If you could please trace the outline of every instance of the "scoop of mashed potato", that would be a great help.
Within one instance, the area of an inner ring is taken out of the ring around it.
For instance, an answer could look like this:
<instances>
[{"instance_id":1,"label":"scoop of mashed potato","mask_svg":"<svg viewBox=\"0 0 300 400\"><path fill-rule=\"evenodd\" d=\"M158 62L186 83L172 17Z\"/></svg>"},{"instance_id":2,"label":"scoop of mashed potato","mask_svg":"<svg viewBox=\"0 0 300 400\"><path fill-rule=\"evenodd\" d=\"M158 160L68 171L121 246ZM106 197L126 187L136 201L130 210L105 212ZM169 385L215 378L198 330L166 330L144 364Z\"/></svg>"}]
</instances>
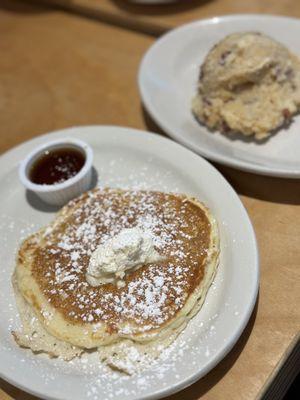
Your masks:
<instances>
[{"instance_id":1,"label":"scoop of mashed potato","mask_svg":"<svg viewBox=\"0 0 300 400\"><path fill-rule=\"evenodd\" d=\"M283 45L262 34L254 32L230 34L212 48L201 67L198 89L198 93L192 101L192 111L198 120L212 130L218 130L224 132L238 132L246 136L254 135L255 139L263 139L270 135L273 131L291 120L293 115L300 110L300 60Z\"/></svg>"}]
</instances>

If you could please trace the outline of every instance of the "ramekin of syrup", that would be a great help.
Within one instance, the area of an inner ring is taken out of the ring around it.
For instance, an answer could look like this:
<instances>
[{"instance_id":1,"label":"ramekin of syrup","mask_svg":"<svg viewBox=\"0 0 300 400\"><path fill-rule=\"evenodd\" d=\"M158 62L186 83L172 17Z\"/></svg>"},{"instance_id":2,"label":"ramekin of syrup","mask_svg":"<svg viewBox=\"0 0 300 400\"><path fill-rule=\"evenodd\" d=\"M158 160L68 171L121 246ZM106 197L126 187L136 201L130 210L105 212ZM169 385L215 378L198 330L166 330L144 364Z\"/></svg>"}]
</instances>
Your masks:
<instances>
[{"instance_id":1,"label":"ramekin of syrup","mask_svg":"<svg viewBox=\"0 0 300 400\"><path fill-rule=\"evenodd\" d=\"M82 141L77 139L69 138L71 139L61 139L49 142L35 149L20 163L19 174L21 181L26 188L34 192L44 201L49 204L59 206L63 205L73 198L90 188L92 177L92 170L93 152L89 145Z\"/></svg>"},{"instance_id":2,"label":"ramekin of syrup","mask_svg":"<svg viewBox=\"0 0 300 400\"><path fill-rule=\"evenodd\" d=\"M75 176L82 168L85 162L85 155L80 151L74 148L69 147L60 148L51 150L46 150L32 165L29 172L29 178L33 183L45 185L43 184L51 185L61 183Z\"/></svg>"}]
</instances>

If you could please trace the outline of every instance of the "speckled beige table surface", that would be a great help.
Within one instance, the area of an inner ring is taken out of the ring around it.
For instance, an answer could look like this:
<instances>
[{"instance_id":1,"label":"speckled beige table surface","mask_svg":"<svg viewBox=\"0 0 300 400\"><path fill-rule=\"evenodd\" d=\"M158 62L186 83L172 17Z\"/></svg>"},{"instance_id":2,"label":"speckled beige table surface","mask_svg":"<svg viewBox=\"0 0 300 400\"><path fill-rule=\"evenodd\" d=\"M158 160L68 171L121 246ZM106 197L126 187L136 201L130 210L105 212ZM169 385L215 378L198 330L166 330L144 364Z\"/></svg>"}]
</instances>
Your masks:
<instances>
[{"instance_id":1,"label":"speckled beige table surface","mask_svg":"<svg viewBox=\"0 0 300 400\"><path fill-rule=\"evenodd\" d=\"M1 1L0 10L0 116L0 152L4 151L31 137L56 129L73 125L92 124L109 124L129 126L146 130L159 131L141 105L136 82L136 75L142 55L155 39L149 36L61 11L12 1ZM300 254L300 183L296 180L270 178L237 171L230 168L216 165L237 191L250 216L256 232L261 257L261 280L259 297L254 311L248 325L237 344L227 357L205 377L190 387L170 397L169 400L195 400L200 399L221 400L252 400L261 397L276 379L285 362L296 347L299 336L300 272L299 266ZM0 384L0 399L19 399L25 400L34 398L2 380Z\"/></svg>"}]
</instances>

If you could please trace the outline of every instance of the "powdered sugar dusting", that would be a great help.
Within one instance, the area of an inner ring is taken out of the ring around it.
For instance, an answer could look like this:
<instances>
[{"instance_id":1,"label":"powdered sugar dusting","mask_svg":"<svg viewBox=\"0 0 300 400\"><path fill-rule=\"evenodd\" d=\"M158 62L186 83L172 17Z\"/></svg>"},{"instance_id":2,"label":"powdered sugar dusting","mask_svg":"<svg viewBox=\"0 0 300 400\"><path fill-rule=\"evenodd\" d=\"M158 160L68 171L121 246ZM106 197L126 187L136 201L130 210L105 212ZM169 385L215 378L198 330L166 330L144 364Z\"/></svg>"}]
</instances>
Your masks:
<instances>
[{"instance_id":1,"label":"powdered sugar dusting","mask_svg":"<svg viewBox=\"0 0 300 400\"><path fill-rule=\"evenodd\" d=\"M65 312L66 304L70 304L70 310L66 316L73 321L95 322L99 321L125 325L125 331L120 327L120 334L129 333L130 325L133 332L147 332L160 326L173 318L185 303L188 292L193 290L198 279L202 276L201 263L205 260L209 243L207 232L209 224L203 212L189 202L177 196L164 194L158 192L128 191L98 190L86 194L83 201L71 203L72 215L68 219L52 229L47 228L43 237L45 245L37 249L36 275L50 302ZM87 283L85 276L90 257L97 247L117 235L121 230L136 227L146 232L151 237L156 251L163 257L162 261L150 264L134 272L133 279L128 281L125 288L112 288L105 290L100 287L94 288Z\"/></svg>"},{"instance_id":2,"label":"powdered sugar dusting","mask_svg":"<svg viewBox=\"0 0 300 400\"><path fill-rule=\"evenodd\" d=\"M131 377L113 371L99 362L97 354L86 354L82 358L66 363L58 359L49 360L39 356L33 356L25 350L18 350L23 354L15 353L16 349L14 343L6 344L7 349L18 364L25 363L28 373L39 374L46 387L52 387L54 382L60 381L61 377L75 374L80 380L80 385L77 389L76 398L96 400L100 398L104 400L109 399L120 400L129 399L139 399L150 392L156 387L163 389L169 387L170 378L175 376L178 383L182 377L178 373L178 368L181 364L185 354L192 348L189 364L185 366L186 372L198 364L198 356L202 352L204 356L207 347L203 343L213 335L207 328L211 322L207 320L205 325L195 325L195 321L191 321L187 329L187 334L181 335L168 349L161 349L161 356L151 366L151 370L146 370ZM149 292L149 298L153 296L152 290L157 290L164 287L165 279L162 273L154 277L153 286ZM75 263L79 261L77 250L70 252L72 262ZM15 324L18 317L15 312L8 329L15 329ZM147 224L153 227L158 226L158 222L146 217ZM25 230L29 234L38 227L30 227L29 223ZM63 277L62 270L57 266L57 275ZM183 287L177 287L176 291L179 295L183 292ZM52 249L52 254L58 254L60 250ZM174 264L168 266L171 272L175 268ZM210 346L211 355L214 355L214 347ZM180 273L179 267L176 273ZM14 307L9 303L9 307ZM213 325L217 325L216 320ZM50 230L46 233L50 234Z\"/></svg>"}]
</instances>

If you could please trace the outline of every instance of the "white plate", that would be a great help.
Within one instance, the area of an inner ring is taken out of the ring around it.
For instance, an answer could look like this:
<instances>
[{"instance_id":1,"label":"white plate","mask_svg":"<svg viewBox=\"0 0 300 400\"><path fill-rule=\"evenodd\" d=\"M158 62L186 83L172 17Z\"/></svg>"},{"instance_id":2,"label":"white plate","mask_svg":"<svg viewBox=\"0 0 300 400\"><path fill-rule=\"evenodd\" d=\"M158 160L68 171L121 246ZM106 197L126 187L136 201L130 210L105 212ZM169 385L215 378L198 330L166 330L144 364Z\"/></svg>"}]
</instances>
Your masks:
<instances>
[{"instance_id":1,"label":"white plate","mask_svg":"<svg viewBox=\"0 0 300 400\"><path fill-rule=\"evenodd\" d=\"M252 311L257 295L259 276L258 255L255 237L251 223L239 198L224 178L204 159L172 141L156 135L135 130L116 127L92 126L73 128L38 137L11 150L0 158L0 182L1 188L0 211L0 310L0 375L13 384L43 398L71 400L100 399L152 399L161 397L184 388L203 376L217 364L233 346L242 332ZM94 165L99 175L99 182L104 185L134 188L143 188L183 192L197 197L208 205L218 220L221 239L221 260L214 284L210 289L204 306L172 346L167 356L136 377L121 377L116 373L109 372L91 356L70 363L51 359L41 355L33 355L30 351L19 348L12 339L10 330L20 326L10 280L13 269L16 250L22 238L46 224L53 218L53 213L37 201L33 207L18 179L17 166L20 160L36 146L46 141L69 136L84 140L93 148L95 157Z\"/></svg>"},{"instance_id":2,"label":"white plate","mask_svg":"<svg viewBox=\"0 0 300 400\"><path fill-rule=\"evenodd\" d=\"M161 37L148 51L142 61L139 74L139 87L143 102L150 114L166 133L183 144L207 158L236 168L267 175L296 178L300 178L300 119L298 115L289 128L280 131L266 142L260 144L240 139L232 140L217 132L211 133L203 126L196 122L190 111L191 99L195 95L200 66L203 62L206 55L213 45L230 33L241 31L260 31L279 41L288 47L291 51L300 56L300 19L261 15L235 15L202 20L185 25L174 30Z\"/></svg>"}]
</instances>

